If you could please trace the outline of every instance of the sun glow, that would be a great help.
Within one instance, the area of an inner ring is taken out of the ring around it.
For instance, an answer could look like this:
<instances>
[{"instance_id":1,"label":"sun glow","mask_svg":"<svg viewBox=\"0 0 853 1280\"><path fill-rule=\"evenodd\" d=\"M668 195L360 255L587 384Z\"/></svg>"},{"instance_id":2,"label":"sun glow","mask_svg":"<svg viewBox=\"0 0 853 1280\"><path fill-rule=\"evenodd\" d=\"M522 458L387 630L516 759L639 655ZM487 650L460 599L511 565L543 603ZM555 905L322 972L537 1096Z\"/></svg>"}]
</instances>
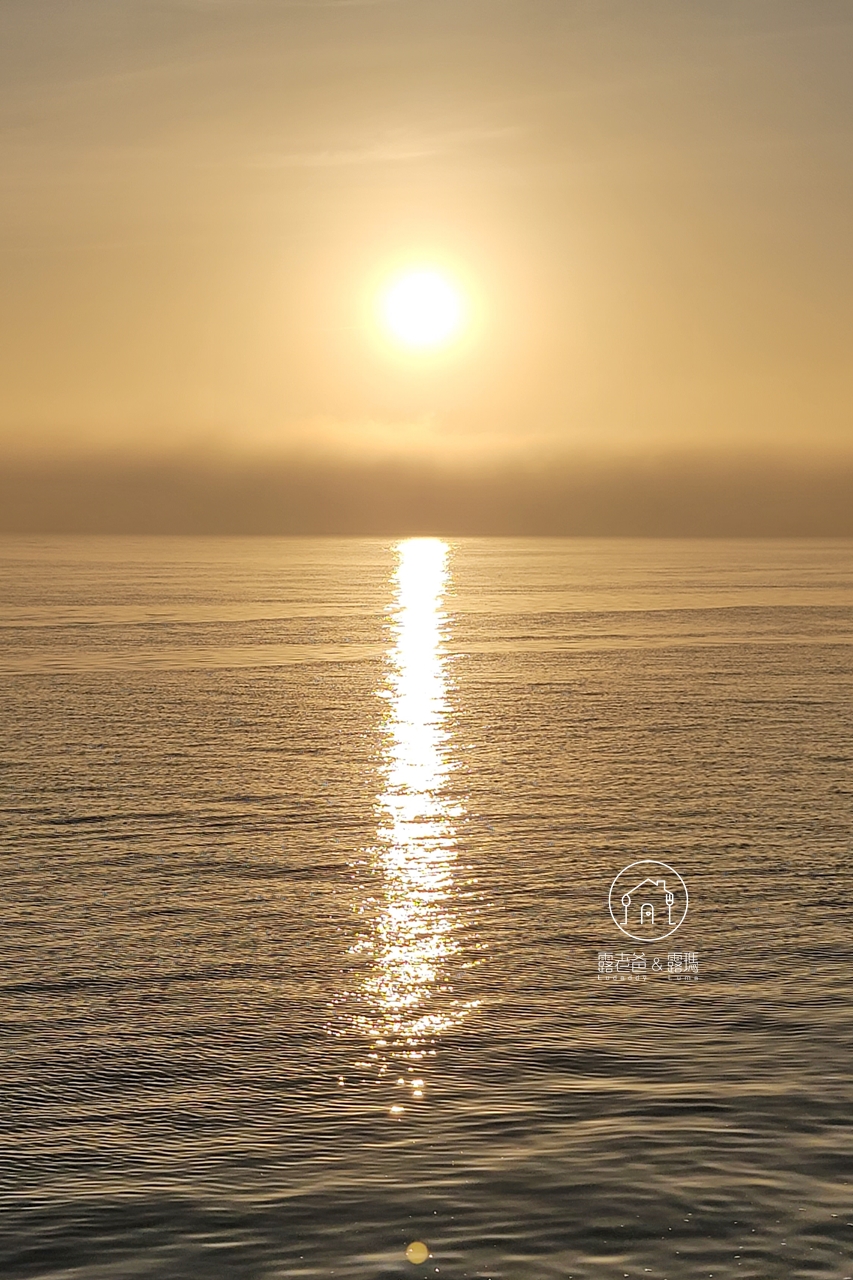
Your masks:
<instances>
[{"instance_id":1,"label":"sun glow","mask_svg":"<svg viewBox=\"0 0 853 1280\"><path fill-rule=\"evenodd\" d=\"M460 334L466 318L466 308L462 293L450 279L433 269L411 270L396 278L381 295L380 312L384 327L397 343L412 349L432 349L445 346Z\"/></svg>"}]
</instances>

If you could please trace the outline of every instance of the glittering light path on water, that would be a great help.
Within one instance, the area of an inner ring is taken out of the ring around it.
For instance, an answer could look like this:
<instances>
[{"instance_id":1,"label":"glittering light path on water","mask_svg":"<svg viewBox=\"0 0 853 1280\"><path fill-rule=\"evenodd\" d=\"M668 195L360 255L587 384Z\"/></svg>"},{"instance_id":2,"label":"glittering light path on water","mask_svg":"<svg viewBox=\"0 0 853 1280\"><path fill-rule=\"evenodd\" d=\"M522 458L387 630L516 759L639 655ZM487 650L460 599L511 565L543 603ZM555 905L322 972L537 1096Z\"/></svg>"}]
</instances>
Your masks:
<instances>
[{"instance_id":1,"label":"glittering light path on water","mask_svg":"<svg viewBox=\"0 0 853 1280\"><path fill-rule=\"evenodd\" d=\"M388 702L383 759L385 786L377 801L377 844L371 852L371 873L380 880L378 891L368 906L371 929L358 948L371 961L357 1000L352 1026L371 1041L370 1063L381 1077L394 1069L405 1071L398 1082L410 1089L390 1110L401 1115L406 1102L423 1096L425 1084L416 1074L418 1061L434 1055L436 1038L460 1022L473 1004L453 998L453 962L461 963L459 933L461 921L454 871L458 809L447 800L444 789L452 766L448 714L443 602L449 579L448 545L439 539L412 539L399 543L394 578L395 600L390 622L389 679L383 693Z\"/></svg>"}]
</instances>

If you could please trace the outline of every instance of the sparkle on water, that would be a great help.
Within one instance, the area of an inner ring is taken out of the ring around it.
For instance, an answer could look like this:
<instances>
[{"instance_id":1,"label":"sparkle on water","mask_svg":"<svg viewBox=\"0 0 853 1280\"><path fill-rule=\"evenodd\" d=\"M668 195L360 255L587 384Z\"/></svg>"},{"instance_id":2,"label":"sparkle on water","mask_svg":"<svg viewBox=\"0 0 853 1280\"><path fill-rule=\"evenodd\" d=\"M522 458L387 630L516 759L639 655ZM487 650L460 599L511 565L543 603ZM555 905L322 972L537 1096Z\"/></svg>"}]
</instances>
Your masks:
<instances>
[{"instance_id":1,"label":"sparkle on water","mask_svg":"<svg viewBox=\"0 0 853 1280\"><path fill-rule=\"evenodd\" d=\"M432 1046L437 1036L459 1023L472 1005L453 998L450 964L461 948L456 936L461 921L455 903L454 863L456 858L455 821L460 814L443 793L451 765L447 749L447 683L442 604L448 581L448 545L439 539L411 539L399 543L394 578L395 602L390 621L391 637L384 751L385 787L377 802L377 843L371 854L372 872L379 875L380 887L369 934L360 945L373 961L359 996L360 1009L354 1020L356 1029L373 1041L372 1064L385 1076L394 1061L417 1062L436 1053ZM424 1097L425 1079L400 1077L396 1083L410 1090L414 1101ZM403 1113L397 1102L390 1109L392 1116Z\"/></svg>"}]
</instances>

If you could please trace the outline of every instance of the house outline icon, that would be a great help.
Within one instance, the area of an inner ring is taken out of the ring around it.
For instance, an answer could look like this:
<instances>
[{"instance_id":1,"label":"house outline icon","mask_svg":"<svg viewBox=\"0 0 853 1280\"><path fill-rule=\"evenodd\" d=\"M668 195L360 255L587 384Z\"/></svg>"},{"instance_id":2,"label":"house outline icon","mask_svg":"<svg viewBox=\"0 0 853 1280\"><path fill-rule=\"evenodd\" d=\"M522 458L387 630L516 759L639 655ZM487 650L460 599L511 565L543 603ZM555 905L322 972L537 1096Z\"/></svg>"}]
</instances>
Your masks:
<instances>
[{"instance_id":1,"label":"house outline icon","mask_svg":"<svg viewBox=\"0 0 853 1280\"><path fill-rule=\"evenodd\" d=\"M688 913L689 897L687 886L682 876L671 866L653 859L643 859L627 865L616 875L610 887L608 905L611 918L621 934L640 942L657 942L676 932L684 922Z\"/></svg>"},{"instance_id":2,"label":"house outline icon","mask_svg":"<svg viewBox=\"0 0 853 1280\"><path fill-rule=\"evenodd\" d=\"M623 927L627 930L630 925L635 928L654 928L665 923L670 930L673 926L672 913L675 896L674 892L667 888L665 878L656 878L646 877L631 889L623 894L620 900L624 910Z\"/></svg>"}]
</instances>

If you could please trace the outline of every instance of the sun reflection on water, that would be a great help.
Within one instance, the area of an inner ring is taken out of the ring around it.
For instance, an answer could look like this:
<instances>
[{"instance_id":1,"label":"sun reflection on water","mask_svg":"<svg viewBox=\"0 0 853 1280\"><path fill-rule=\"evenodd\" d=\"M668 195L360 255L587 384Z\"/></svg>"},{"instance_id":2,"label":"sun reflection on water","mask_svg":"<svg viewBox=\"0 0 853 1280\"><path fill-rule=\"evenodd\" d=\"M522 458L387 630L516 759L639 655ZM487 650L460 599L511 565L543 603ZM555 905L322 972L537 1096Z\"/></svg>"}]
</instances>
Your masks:
<instances>
[{"instance_id":1,"label":"sun reflection on water","mask_svg":"<svg viewBox=\"0 0 853 1280\"><path fill-rule=\"evenodd\" d=\"M449 582L449 547L442 540L426 538L402 541L396 548L395 600L390 619L389 679L382 695L389 701L383 749L384 790L377 800L377 838L369 870L380 882L369 907L370 929L358 948L370 961L358 997L355 1027L372 1041L371 1062L381 1077L393 1069L407 1073L395 1082L408 1088L406 1100L424 1097L425 1080L411 1077L419 1060L434 1056L436 1038L459 1023L475 1003L454 998L453 973L461 963L459 889L454 879L458 807L447 799L447 782L453 767L449 745L444 599ZM390 1113L402 1114L399 1101Z\"/></svg>"}]
</instances>

